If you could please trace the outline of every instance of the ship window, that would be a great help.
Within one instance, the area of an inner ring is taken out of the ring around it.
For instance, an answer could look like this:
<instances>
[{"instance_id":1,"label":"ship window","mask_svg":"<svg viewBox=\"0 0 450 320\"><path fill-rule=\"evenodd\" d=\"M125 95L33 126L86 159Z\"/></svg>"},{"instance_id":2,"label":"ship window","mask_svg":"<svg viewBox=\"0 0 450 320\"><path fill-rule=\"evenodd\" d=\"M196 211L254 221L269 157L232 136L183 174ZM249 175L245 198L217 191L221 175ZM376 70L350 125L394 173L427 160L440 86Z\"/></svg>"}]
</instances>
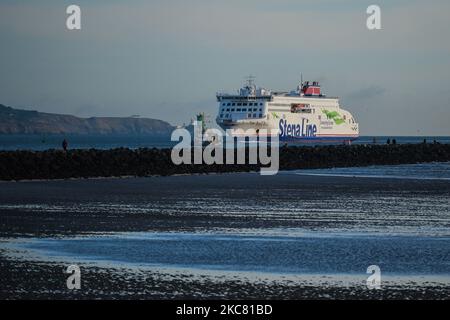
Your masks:
<instances>
[{"instance_id":1,"label":"ship window","mask_svg":"<svg viewBox=\"0 0 450 320\"><path fill-rule=\"evenodd\" d=\"M225 110L228 112L231 110L228 108Z\"/></svg>"},{"instance_id":2,"label":"ship window","mask_svg":"<svg viewBox=\"0 0 450 320\"><path fill-rule=\"evenodd\" d=\"M256 118L258 116L255 114L253 114L253 118Z\"/></svg>"},{"instance_id":3,"label":"ship window","mask_svg":"<svg viewBox=\"0 0 450 320\"><path fill-rule=\"evenodd\" d=\"M243 106L247 106L247 103L243 103Z\"/></svg>"},{"instance_id":4,"label":"ship window","mask_svg":"<svg viewBox=\"0 0 450 320\"><path fill-rule=\"evenodd\" d=\"M230 103L227 103L227 106L230 106Z\"/></svg>"},{"instance_id":5,"label":"ship window","mask_svg":"<svg viewBox=\"0 0 450 320\"><path fill-rule=\"evenodd\" d=\"M253 117L252 116L252 114L250 113L246 116L249 118Z\"/></svg>"},{"instance_id":6,"label":"ship window","mask_svg":"<svg viewBox=\"0 0 450 320\"><path fill-rule=\"evenodd\" d=\"M235 110L235 108L232 108L231 111L234 112Z\"/></svg>"},{"instance_id":7,"label":"ship window","mask_svg":"<svg viewBox=\"0 0 450 320\"><path fill-rule=\"evenodd\" d=\"M260 103L260 107L261 106L264 104Z\"/></svg>"},{"instance_id":8,"label":"ship window","mask_svg":"<svg viewBox=\"0 0 450 320\"><path fill-rule=\"evenodd\" d=\"M260 112L259 117L262 118L262 114Z\"/></svg>"},{"instance_id":9,"label":"ship window","mask_svg":"<svg viewBox=\"0 0 450 320\"><path fill-rule=\"evenodd\" d=\"M236 111L239 112L241 111L241 108L237 108Z\"/></svg>"},{"instance_id":10,"label":"ship window","mask_svg":"<svg viewBox=\"0 0 450 320\"><path fill-rule=\"evenodd\" d=\"M222 106L225 106L227 104L223 103L222 102Z\"/></svg>"},{"instance_id":11,"label":"ship window","mask_svg":"<svg viewBox=\"0 0 450 320\"><path fill-rule=\"evenodd\" d=\"M232 106L235 106L235 103L232 103Z\"/></svg>"},{"instance_id":12,"label":"ship window","mask_svg":"<svg viewBox=\"0 0 450 320\"><path fill-rule=\"evenodd\" d=\"M220 114L220 118L223 118L223 114Z\"/></svg>"},{"instance_id":13,"label":"ship window","mask_svg":"<svg viewBox=\"0 0 450 320\"><path fill-rule=\"evenodd\" d=\"M242 108L242 112L246 112L247 110L247 108Z\"/></svg>"},{"instance_id":14,"label":"ship window","mask_svg":"<svg viewBox=\"0 0 450 320\"><path fill-rule=\"evenodd\" d=\"M237 106L241 106L243 104L241 103L237 103Z\"/></svg>"}]
</instances>

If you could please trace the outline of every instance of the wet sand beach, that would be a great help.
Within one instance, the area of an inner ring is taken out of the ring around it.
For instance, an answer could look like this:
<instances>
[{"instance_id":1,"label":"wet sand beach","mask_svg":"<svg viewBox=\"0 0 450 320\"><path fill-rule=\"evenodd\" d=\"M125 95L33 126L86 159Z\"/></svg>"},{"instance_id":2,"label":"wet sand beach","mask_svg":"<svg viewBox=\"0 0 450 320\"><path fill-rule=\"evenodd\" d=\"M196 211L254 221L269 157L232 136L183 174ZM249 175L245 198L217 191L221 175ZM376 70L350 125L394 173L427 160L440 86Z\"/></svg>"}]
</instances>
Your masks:
<instances>
[{"instance_id":1,"label":"wet sand beach","mask_svg":"<svg viewBox=\"0 0 450 320\"><path fill-rule=\"evenodd\" d=\"M408 179L381 177L376 178L302 175L296 171L266 177L253 173L136 178L6 182L0 182L0 269L2 273L0 295L2 299L25 298L37 299L106 298L173 299L190 298L310 299L448 299L450 291L450 270L445 269L450 260L449 240L450 236L450 181L443 179ZM369 290L366 285L365 260L371 253L385 272L382 290ZM65 268L76 261L82 271L82 290L67 290ZM239 248L245 248L244 243L267 254L267 264L258 258L241 264ZM286 266L290 267L290 252L300 258L292 265L299 268L289 272L280 267L278 271L270 270L274 251L281 252L277 259L286 259ZM339 259L334 254L340 247L348 255L347 264L355 264L354 270L341 271L349 265L331 264ZM317 249L317 261L331 261L330 265L303 263L302 254L314 254ZM192 254L192 261L186 258L191 249L199 245L206 250L205 256ZM227 258L219 265L213 265L215 255L225 254ZM114 241L106 243L95 240L96 236L112 236ZM364 258L358 259L365 247L370 253ZM408 260L413 253L425 259ZM162 233L173 238L153 239ZM163 254L167 244L172 244L170 251ZM336 247L331 253L329 243L335 243ZM116 257L113 248L122 248ZM179 237L187 235L188 239L179 241ZM145 258L139 252L152 254ZM227 248L223 253L215 248ZM397 250L398 255L388 253Z\"/></svg>"}]
</instances>

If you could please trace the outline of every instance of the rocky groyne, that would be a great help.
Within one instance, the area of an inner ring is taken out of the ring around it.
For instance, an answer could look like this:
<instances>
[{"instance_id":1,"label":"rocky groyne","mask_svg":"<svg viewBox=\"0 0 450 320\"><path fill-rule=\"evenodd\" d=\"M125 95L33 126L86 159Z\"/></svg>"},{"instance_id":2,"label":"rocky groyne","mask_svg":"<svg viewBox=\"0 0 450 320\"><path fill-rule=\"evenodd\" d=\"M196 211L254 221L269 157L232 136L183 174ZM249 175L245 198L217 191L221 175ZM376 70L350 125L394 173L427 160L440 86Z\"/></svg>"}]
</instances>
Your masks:
<instances>
[{"instance_id":1,"label":"rocky groyne","mask_svg":"<svg viewBox=\"0 0 450 320\"><path fill-rule=\"evenodd\" d=\"M242 165L217 164L211 165L202 164L176 165L171 161L171 149L160 149L152 148L136 149L118 148L107 150L88 149L63 151L59 150L35 151L0 151L0 180L58 179L100 177L139 176L186 174L236 172L256 171L260 168L259 164L250 165L246 164ZM416 163L439 161L450 161L450 144L419 144L375 145L302 146L282 147L279 154L280 170L379 165Z\"/></svg>"}]
</instances>

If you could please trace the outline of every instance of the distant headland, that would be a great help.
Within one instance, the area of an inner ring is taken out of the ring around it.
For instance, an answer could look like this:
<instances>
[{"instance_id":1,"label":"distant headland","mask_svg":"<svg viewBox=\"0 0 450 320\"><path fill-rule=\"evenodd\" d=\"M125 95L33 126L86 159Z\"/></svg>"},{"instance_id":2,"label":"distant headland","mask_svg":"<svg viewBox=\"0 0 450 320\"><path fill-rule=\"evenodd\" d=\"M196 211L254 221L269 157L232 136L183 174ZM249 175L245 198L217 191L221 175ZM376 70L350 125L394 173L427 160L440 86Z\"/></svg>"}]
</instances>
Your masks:
<instances>
[{"instance_id":1,"label":"distant headland","mask_svg":"<svg viewBox=\"0 0 450 320\"><path fill-rule=\"evenodd\" d=\"M66 115L40 112L36 111L17 109L0 104L0 134L95 134L102 135L110 134L137 135L169 136L175 127L164 121L150 118L128 117L98 117L82 118L71 115Z\"/></svg>"}]
</instances>

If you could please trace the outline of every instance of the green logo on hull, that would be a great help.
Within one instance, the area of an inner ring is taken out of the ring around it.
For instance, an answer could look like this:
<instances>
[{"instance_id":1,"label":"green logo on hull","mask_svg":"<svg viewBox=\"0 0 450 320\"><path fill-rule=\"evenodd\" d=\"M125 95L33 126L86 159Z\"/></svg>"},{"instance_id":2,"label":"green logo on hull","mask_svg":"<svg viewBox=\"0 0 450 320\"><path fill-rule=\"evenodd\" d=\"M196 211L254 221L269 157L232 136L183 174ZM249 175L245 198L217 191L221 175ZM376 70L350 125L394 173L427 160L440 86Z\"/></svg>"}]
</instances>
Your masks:
<instances>
[{"instance_id":1,"label":"green logo on hull","mask_svg":"<svg viewBox=\"0 0 450 320\"><path fill-rule=\"evenodd\" d=\"M321 111L327 116L327 119L330 119L334 121L335 123L335 124L339 125L345 122L345 121L337 111L332 111L325 110Z\"/></svg>"}]
</instances>

